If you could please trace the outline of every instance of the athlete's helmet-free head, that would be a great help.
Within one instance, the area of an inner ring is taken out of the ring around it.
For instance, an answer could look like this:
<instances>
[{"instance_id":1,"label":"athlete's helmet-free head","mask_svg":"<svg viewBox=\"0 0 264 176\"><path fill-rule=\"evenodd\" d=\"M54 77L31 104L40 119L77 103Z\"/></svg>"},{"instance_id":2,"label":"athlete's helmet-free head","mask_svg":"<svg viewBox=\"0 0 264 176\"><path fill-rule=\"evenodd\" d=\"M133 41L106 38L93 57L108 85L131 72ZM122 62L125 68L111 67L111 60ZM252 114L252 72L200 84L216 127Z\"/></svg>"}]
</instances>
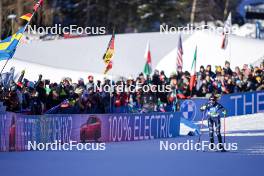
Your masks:
<instances>
[{"instance_id":1,"label":"athlete's helmet-free head","mask_svg":"<svg viewBox=\"0 0 264 176\"><path fill-rule=\"evenodd\" d=\"M217 102L217 97L215 95L211 95L209 98L209 102L212 106L213 105Z\"/></svg>"}]
</instances>

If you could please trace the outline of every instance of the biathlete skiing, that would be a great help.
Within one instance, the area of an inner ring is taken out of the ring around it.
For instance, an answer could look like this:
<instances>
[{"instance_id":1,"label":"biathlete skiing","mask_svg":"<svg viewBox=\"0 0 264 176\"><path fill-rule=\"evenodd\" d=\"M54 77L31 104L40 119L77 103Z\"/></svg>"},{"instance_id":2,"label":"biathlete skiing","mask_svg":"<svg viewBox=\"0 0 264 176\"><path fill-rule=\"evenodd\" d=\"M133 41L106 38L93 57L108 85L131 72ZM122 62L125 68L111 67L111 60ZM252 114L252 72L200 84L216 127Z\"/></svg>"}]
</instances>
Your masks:
<instances>
[{"instance_id":1,"label":"biathlete skiing","mask_svg":"<svg viewBox=\"0 0 264 176\"><path fill-rule=\"evenodd\" d=\"M205 105L201 106L200 110L204 112L206 117L208 118L208 123L210 142L209 149L212 150L216 149L215 148L214 139L214 127L215 125L215 129L218 140L218 149L223 152L225 151L222 139L221 130L221 121L220 121L222 113L224 116L225 117L227 113L226 109L220 104L217 102L217 98L215 95L211 95L208 102Z\"/></svg>"}]
</instances>

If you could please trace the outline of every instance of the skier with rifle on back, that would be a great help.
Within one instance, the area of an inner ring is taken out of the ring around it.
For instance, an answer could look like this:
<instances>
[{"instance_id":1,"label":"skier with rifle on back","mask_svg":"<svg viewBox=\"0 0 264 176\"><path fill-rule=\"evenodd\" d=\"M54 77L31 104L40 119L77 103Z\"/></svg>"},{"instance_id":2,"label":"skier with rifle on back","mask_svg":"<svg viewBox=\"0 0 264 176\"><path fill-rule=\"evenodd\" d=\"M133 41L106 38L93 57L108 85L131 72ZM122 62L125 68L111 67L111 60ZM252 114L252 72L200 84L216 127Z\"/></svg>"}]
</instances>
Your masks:
<instances>
[{"instance_id":1,"label":"skier with rifle on back","mask_svg":"<svg viewBox=\"0 0 264 176\"><path fill-rule=\"evenodd\" d=\"M199 109L204 112L205 112L205 114L208 118L208 123L210 142L209 149L211 150L215 149L213 148L214 144L214 125L216 129L216 133L218 140L218 144L220 151L225 151L223 144L221 133L221 122L220 120L221 116L221 112L225 117L227 112L226 110L222 105L217 102L217 98L215 95L211 95L209 99L209 102L204 105Z\"/></svg>"}]
</instances>

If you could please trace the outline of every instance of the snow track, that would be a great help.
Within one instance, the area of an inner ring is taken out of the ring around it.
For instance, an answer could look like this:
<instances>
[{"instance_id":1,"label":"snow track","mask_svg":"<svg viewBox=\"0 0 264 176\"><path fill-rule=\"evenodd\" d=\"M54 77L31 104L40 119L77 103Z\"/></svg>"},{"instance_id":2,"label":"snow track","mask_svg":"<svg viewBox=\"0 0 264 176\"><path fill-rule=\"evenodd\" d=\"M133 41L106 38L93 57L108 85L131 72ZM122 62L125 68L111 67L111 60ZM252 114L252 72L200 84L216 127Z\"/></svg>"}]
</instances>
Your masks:
<instances>
[{"instance_id":1,"label":"snow track","mask_svg":"<svg viewBox=\"0 0 264 176\"><path fill-rule=\"evenodd\" d=\"M221 176L225 175L236 176L247 176L252 175L256 176L263 175L264 151L264 136L253 136L258 131L262 131L264 127L263 122L264 122L263 113L237 117L231 117L227 119L227 128L229 134L239 134L238 131L242 134L246 134L247 132L252 135L237 136L233 136L229 135L225 138L227 142L234 142L238 143L238 150L233 152L198 152L194 150L187 151L179 150L160 150L160 140L154 140L130 142L119 142L106 144L106 151L52 151L12 152L11 153L5 152L0 153L0 165L1 175L6 176L31 176L35 175L40 176L73 176L78 175L111 176L175 176L179 175L184 176ZM182 136L177 138L161 139L170 143L176 143L185 142L188 140L198 141L198 136ZM208 140L208 135L206 131L201 135L201 140Z\"/></svg>"}]
</instances>

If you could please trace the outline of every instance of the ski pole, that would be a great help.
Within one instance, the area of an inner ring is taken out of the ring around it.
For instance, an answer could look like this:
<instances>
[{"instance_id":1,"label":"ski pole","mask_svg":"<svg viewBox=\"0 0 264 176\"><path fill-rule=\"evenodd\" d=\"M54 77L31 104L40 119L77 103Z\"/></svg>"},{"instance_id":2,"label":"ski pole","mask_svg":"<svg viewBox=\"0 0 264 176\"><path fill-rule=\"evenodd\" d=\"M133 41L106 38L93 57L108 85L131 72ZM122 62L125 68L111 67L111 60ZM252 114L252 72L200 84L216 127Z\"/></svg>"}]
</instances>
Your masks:
<instances>
[{"instance_id":1,"label":"ski pole","mask_svg":"<svg viewBox=\"0 0 264 176\"><path fill-rule=\"evenodd\" d=\"M204 115L204 111L202 114L202 118L200 128L200 132L198 140L198 143L201 144L201 139L202 131L201 130L203 125ZM198 150L197 149L197 151L198 151Z\"/></svg>"},{"instance_id":2,"label":"ski pole","mask_svg":"<svg viewBox=\"0 0 264 176\"><path fill-rule=\"evenodd\" d=\"M225 139L226 133L225 135L226 131L226 115L224 113L224 142L225 144Z\"/></svg>"}]
</instances>

